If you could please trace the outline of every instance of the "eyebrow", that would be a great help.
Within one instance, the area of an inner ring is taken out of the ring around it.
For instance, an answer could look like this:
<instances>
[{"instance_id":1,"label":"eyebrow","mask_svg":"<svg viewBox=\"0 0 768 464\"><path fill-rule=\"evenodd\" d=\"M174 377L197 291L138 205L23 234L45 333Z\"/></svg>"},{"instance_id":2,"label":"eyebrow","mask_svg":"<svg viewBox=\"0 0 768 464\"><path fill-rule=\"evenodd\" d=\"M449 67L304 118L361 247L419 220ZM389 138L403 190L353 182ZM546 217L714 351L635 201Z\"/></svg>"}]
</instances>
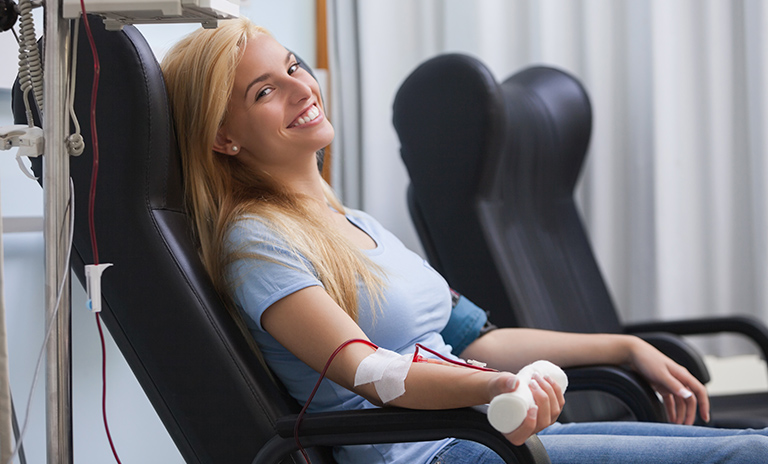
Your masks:
<instances>
[{"instance_id":1,"label":"eyebrow","mask_svg":"<svg viewBox=\"0 0 768 464\"><path fill-rule=\"evenodd\" d=\"M265 73L256 78L248 84L244 93L244 99L247 99L247 96L252 86L253 86L268 79L272 75L269 73ZM290 61L293 54L292 52L288 51L285 60L286 64Z\"/></svg>"}]
</instances>

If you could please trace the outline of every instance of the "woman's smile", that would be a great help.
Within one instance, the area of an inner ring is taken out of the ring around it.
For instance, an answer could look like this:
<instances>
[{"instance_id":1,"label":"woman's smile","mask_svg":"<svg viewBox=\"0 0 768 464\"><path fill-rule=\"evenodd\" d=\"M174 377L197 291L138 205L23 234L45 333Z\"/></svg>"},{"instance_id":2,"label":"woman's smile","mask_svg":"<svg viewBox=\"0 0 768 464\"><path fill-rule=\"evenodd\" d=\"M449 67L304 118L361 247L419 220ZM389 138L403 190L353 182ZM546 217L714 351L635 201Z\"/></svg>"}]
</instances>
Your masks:
<instances>
[{"instance_id":1,"label":"woman's smile","mask_svg":"<svg viewBox=\"0 0 768 464\"><path fill-rule=\"evenodd\" d=\"M305 125L311 122L318 123L321 121L321 117L322 115L320 109L313 103L309 108L302 112L302 114L295 119L289 126L289 128L293 128Z\"/></svg>"},{"instance_id":2,"label":"woman's smile","mask_svg":"<svg viewBox=\"0 0 768 464\"><path fill-rule=\"evenodd\" d=\"M249 39L236 70L233 88L233 95L228 106L227 117L217 133L221 153L236 154L240 160L259 170L269 170L274 176L277 169L289 171L316 164L315 152L333 141L334 131L323 110L319 85L312 75L300 66L295 56L267 34L261 34ZM237 152L228 149L230 145L239 146Z\"/></svg>"}]
</instances>

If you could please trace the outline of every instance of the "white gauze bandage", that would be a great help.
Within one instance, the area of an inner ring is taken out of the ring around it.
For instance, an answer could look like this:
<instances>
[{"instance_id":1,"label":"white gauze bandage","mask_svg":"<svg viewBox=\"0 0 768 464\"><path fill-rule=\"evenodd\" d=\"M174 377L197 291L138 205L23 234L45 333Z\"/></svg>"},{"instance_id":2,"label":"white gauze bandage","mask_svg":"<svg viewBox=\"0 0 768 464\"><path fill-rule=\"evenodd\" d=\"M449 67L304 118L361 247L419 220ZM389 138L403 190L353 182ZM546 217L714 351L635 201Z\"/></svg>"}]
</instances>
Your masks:
<instances>
[{"instance_id":1,"label":"white gauze bandage","mask_svg":"<svg viewBox=\"0 0 768 464\"><path fill-rule=\"evenodd\" d=\"M404 383L412 362L412 354L401 355L395 352L381 348L378 348L375 352L363 359L357 369L354 383L355 387L372 382L382 402L387 403L404 394L405 390Z\"/></svg>"}]
</instances>

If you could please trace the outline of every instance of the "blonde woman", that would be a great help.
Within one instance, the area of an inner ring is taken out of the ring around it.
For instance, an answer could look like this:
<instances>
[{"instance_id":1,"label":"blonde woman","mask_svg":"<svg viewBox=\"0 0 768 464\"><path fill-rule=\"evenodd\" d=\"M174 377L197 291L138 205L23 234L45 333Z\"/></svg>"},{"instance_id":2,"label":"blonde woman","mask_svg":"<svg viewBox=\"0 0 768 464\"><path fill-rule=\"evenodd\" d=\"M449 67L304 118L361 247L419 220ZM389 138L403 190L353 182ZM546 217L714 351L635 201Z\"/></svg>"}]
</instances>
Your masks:
<instances>
[{"instance_id":1,"label":"blonde woman","mask_svg":"<svg viewBox=\"0 0 768 464\"><path fill-rule=\"evenodd\" d=\"M335 131L325 115L318 85L292 54L263 29L244 19L227 21L214 30L199 30L177 43L162 63L182 154L186 193L207 270L234 313L246 323L268 364L300 404L307 400L321 370L335 350L352 338L369 341L394 356L412 354L417 342L447 357L466 356L485 361L500 371L483 371L459 367L441 361L408 363L406 372L392 376L402 388L396 393L379 389L375 382L355 385L355 376L363 360L370 360L375 348L363 343L349 344L339 351L310 406L310 411L369 408L386 405L420 409L447 409L486 404L495 396L519 388L513 372L533 360L545 358L564 367L600 363L631 364L663 395L673 421L691 424L697 409L707 418L708 404L705 388L687 371L641 340L630 336L570 334L501 328L476 339L456 354L440 335L451 317L451 293L445 280L369 215L344 208L318 173L315 153L332 141ZM767 432L725 431L668 424L555 424L564 402L563 393L552 380L538 376L529 383L535 402L521 426L505 436L517 445L537 432L554 462L740 462L768 453ZM475 443L450 439L436 442L338 447L334 452L339 463L501 463L497 455ZM707 436L703 441L689 436Z\"/></svg>"}]
</instances>

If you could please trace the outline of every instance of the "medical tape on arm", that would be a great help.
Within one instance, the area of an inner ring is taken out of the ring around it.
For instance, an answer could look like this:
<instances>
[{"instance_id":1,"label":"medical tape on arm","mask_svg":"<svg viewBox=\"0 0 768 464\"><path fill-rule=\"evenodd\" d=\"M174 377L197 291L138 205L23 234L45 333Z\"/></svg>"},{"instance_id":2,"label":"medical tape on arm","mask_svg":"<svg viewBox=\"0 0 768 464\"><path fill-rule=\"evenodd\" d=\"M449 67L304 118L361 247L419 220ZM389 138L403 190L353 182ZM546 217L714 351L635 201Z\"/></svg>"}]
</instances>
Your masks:
<instances>
[{"instance_id":1,"label":"medical tape on arm","mask_svg":"<svg viewBox=\"0 0 768 464\"><path fill-rule=\"evenodd\" d=\"M413 354L402 355L379 347L375 352L363 359L357 369L354 383L355 387L372 382L382 402L387 403L397 398L405 393L405 387L404 383L410 368L413 358Z\"/></svg>"}]
</instances>

